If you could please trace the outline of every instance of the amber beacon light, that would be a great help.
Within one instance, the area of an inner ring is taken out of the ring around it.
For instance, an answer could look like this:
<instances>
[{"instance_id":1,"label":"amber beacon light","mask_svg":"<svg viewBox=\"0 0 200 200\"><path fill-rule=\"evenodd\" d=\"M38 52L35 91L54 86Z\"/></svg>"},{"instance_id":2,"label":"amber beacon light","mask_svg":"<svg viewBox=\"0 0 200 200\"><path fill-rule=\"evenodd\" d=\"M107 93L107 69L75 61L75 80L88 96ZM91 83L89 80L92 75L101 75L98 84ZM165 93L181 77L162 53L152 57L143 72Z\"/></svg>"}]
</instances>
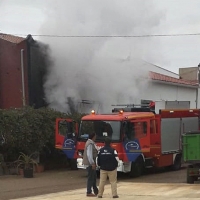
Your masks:
<instances>
[{"instance_id":1,"label":"amber beacon light","mask_svg":"<svg viewBox=\"0 0 200 200\"><path fill-rule=\"evenodd\" d=\"M119 114L123 114L123 112L125 111L121 110L120 109Z\"/></svg>"},{"instance_id":2,"label":"amber beacon light","mask_svg":"<svg viewBox=\"0 0 200 200\"><path fill-rule=\"evenodd\" d=\"M92 110L91 113L93 115L95 115L95 110Z\"/></svg>"}]
</instances>

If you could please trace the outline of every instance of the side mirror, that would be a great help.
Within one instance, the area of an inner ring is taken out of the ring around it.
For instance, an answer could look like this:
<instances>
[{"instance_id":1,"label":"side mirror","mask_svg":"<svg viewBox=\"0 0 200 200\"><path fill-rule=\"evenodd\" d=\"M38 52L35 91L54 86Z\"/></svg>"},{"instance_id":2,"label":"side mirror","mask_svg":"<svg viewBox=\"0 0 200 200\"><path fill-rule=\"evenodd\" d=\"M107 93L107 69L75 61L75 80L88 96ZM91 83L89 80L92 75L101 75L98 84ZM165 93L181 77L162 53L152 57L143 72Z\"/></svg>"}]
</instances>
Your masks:
<instances>
[{"instance_id":1,"label":"side mirror","mask_svg":"<svg viewBox=\"0 0 200 200\"><path fill-rule=\"evenodd\" d=\"M72 139L75 141L77 139L78 133L78 123L77 122L73 120L72 122L68 122L67 126L68 132L66 134L67 138Z\"/></svg>"}]
</instances>

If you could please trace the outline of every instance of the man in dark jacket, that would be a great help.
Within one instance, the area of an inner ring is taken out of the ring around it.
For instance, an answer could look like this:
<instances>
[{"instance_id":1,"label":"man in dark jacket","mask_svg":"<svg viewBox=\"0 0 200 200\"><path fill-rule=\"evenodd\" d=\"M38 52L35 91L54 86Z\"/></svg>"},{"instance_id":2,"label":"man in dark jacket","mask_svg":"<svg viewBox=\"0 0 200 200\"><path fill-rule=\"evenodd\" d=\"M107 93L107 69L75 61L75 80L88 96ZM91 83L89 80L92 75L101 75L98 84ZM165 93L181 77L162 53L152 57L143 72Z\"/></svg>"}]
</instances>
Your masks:
<instances>
[{"instance_id":1,"label":"man in dark jacket","mask_svg":"<svg viewBox=\"0 0 200 200\"><path fill-rule=\"evenodd\" d=\"M111 140L109 137L106 137L105 140L105 146L102 148L100 150L98 154L98 165L100 168L100 178L99 189L98 198L102 198L103 193L104 191L104 187L106 183L107 177L109 177L109 179L111 186L112 194L113 198L117 198L119 197L117 194L117 170L119 159L116 150L114 149L110 146Z\"/></svg>"}]
</instances>

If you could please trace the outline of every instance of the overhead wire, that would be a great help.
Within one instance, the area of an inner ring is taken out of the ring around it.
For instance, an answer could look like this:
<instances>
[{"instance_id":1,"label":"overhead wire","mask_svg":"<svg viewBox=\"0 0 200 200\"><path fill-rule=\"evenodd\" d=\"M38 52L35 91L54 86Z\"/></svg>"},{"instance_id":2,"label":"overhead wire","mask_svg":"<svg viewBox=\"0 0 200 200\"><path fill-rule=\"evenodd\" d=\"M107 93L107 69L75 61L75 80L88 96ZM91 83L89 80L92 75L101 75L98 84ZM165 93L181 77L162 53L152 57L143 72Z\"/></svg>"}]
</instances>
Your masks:
<instances>
[{"instance_id":1,"label":"overhead wire","mask_svg":"<svg viewBox=\"0 0 200 200\"><path fill-rule=\"evenodd\" d=\"M154 34L136 35L67 35L47 34L31 34L31 36L40 37L44 37L61 38L137 38L154 37L176 37L193 36L200 36L200 33L181 33L177 34ZM28 34L21 34L15 33L17 34L11 34L13 35L24 36Z\"/></svg>"},{"instance_id":2,"label":"overhead wire","mask_svg":"<svg viewBox=\"0 0 200 200\"><path fill-rule=\"evenodd\" d=\"M43 34L20 34L16 33L18 34L11 34L14 35L21 36L25 36L29 35L37 37L43 37L60 38L135 38L152 37L175 37L192 36L200 36L200 33L191 33L173 34L156 34L138 35L57 35L51 34L53 35ZM145 76L141 77L136 77L139 79L145 79L147 80L151 78L147 77L144 77ZM1 34L3 34L2 32ZM6 33L5 35L7 35Z\"/></svg>"}]
</instances>

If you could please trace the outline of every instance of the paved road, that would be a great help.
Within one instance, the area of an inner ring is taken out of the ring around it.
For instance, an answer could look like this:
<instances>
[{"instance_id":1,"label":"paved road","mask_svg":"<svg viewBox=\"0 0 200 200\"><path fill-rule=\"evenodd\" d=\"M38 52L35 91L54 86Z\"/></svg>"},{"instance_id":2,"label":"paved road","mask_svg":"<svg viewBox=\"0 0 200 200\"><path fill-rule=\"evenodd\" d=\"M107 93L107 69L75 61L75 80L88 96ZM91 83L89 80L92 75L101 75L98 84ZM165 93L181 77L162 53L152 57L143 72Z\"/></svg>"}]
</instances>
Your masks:
<instances>
[{"instance_id":1,"label":"paved road","mask_svg":"<svg viewBox=\"0 0 200 200\"><path fill-rule=\"evenodd\" d=\"M81 188L85 185L86 175L85 171L79 170L77 171L63 170L61 171L56 171L46 172L38 174L37 175L36 173L34 178L28 179L22 177L18 175L16 177L15 175L9 176L0 176L0 200L7 200L12 198L16 198L37 195L46 194L54 192L58 192L76 189Z\"/></svg>"},{"instance_id":2,"label":"paved road","mask_svg":"<svg viewBox=\"0 0 200 200\"><path fill-rule=\"evenodd\" d=\"M192 186L185 184L173 183L175 184L167 183L134 183L120 182L118 185L118 193L121 199L126 200L170 200L192 200L200 199L200 194L199 185L192 185ZM68 199L73 200L87 200L88 198L85 194L85 189L80 189L76 190L56 193L55 193L44 195L33 197L23 198L17 199L20 200L64 200ZM107 184L104 194L103 199L110 199L112 198L110 190L110 188Z\"/></svg>"},{"instance_id":3,"label":"paved road","mask_svg":"<svg viewBox=\"0 0 200 200\"><path fill-rule=\"evenodd\" d=\"M80 199L84 200L85 194L86 174L85 170L71 171L62 171L57 171L45 172L40 174L36 174L34 178L30 179L26 179L22 177L18 176L4 176L0 177L0 200L6 200L19 198L24 197L30 197L29 200L33 199L34 200L33 196L47 194L51 193L51 196L48 195L41 198L50 199L55 200L60 194L60 200L62 200L62 194L66 200L66 195L72 199ZM137 199L145 195L149 197L155 197L154 199L165 193L169 195L166 196L178 194L177 195L187 190L189 191L188 195L195 198L197 193L200 198L199 185L193 185L193 186L185 184L186 174L185 168L181 170L174 172L162 172L154 174L148 174L138 178L130 178L126 175L119 174L118 184L119 188L119 195L125 198L133 197L133 195L137 196ZM108 197L110 197L110 187L106 186L108 187L105 194ZM191 191L195 191L195 196L192 196ZM153 192L157 190L157 193Z\"/></svg>"}]
</instances>

